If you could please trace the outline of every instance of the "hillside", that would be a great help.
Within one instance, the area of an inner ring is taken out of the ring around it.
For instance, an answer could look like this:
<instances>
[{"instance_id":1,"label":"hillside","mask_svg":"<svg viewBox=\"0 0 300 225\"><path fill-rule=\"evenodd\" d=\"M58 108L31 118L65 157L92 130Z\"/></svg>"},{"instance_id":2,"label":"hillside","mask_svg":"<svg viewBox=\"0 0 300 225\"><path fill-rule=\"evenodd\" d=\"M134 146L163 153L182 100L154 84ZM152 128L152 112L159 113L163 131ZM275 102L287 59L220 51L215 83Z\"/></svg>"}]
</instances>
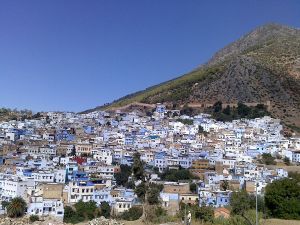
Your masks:
<instances>
[{"instance_id":1,"label":"hillside","mask_svg":"<svg viewBox=\"0 0 300 225\"><path fill-rule=\"evenodd\" d=\"M277 24L267 24L252 31L236 41L217 52L206 64L196 69L189 73L177 78L124 97L119 99L108 105L97 107L89 111L104 109L114 109L135 102L151 104L158 103L175 103L181 105L189 103L195 105L211 104L221 100L224 103L235 103L239 102L254 103L264 103L270 101L270 111L272 116L280 118L290 127L300 127L300 30Z\"/></svg>"}]
</instances>

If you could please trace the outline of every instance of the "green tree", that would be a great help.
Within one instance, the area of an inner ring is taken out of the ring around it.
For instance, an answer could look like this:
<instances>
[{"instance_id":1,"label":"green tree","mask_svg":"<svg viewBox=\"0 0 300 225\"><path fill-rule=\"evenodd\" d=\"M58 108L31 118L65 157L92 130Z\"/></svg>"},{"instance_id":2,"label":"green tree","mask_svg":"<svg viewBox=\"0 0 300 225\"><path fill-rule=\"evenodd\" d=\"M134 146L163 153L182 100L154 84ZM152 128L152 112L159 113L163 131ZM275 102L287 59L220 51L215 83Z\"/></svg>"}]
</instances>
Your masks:
<instances>
[{"instance_id":1,"label":"green tree","mask_svg":"<svg viewBox=\"0 0 300 225\"><path fill-rule=\"evenodd\" d=\"M258 211L260 212L264 212L265 210L265 204L264 197L259 195L258 194L257 199ZM256 196L254 195L249 195L250 199L250 207L251 209L255 209L256 207Z\"/></svg>"},{"instance_id":2,"label":"green tree","mask_svg":"<svg viewBox=\"0 0 300 225\"><path fill-rule=\"evenodd\" d=\"M300 219L300 188L299 181L295 179L291 179L285 178L287 179L278 180L271 183L266 186L265 197L265 203L269 213L273 217L285 219Z\"/></svg>"},{"instance_id":3,"label":"green tree","mask_svg":"<svg viewBox=\"0 0 300 225\"><path fill-rule=\"evenodd\" d=\"M13 198L7 206L7 208L6 206L8 216L14 218L23 216L25 212L27 206L26 203L23 198L19 197L15 197L17 198Z\"/></svg>"},{"instance_id":4,"label":"green tree","mask_svg":"<svg viewBox=\"0 0 300 225\"><path fill-rule=\"evenodd\" d=\"M111 209L110 205L106 202L105 201L101 203L100 208L101 212L101 216L105 216L103 217L108 218L110 217Z\"/></svg>"},{"instance_id":5,"label":"green tree","mask_svg":"<svg viewBox=\"0 0 300 225\"><path fill-rule=\"evenodd\" d=\"M192 116L194 112L194 109L190 107L186 104L185 104L182 109L181 111L180 109L180 114L183 115L185 115Z\"/></svg>"},{"instance_id":6,"label":"green tree","mask_svg":"<svg viewBox=\"0 0 300 225\"><path fill-rule=\"evenodd\" d=\"M133 162L132 171L134 176L136 180L141 180L143 181L145 177L144 167L143 163L140 158L140 153L136 152L135 154L134 152L133 158Z\"/></svg>"},{"instance_id":7,"label":"green tree","mask_svg":"<svg viewBox=\"0 0 300 225\"><path fill-rule=\"evenodd\" d=\"M147 186L145 182L142 182L142 183L137 186L136 185L135 192L135 193L139 199L143 202L145 201L145 198L147 190Z\"/></svg>"},{"instance_id":8,"label":"green tree","mask_svg":"<svg viewBox=\"0 0 300 225\"><path fill-rule=\"evenodd\" d=\"M251 112L251 108L244 104L240 102L239 101L237 109L238 115L239 115L243 118L248 116Z\"/></svg>"},{"instance_id":9,"label":"green tree","mask_svg":"<svg viewBox=\"0 0 300 225\"><path fill-rule=\"evenodd\" d=\"M224 108L223 113L227 115L231 115L231 109L229 105L227 105L225 109Z\"/></svg>"},{"instance_id":10,"label":"green tree","mask_svg":"<svg viewBox=\"0 0 300 225\"><path fill-rule=\"evenodd\" d=\"M193 125L194 121L193 123L193 120L189 119L180 119L180 118L175 121L180 122L186 125Z\"/></svg>"},{"instance_id":11,"label":"green tree","mask_svg":"<svg viewBox=\"0 0 300 225\"><path fill-rule=\"evenodd\" d=\"M179 167L179 169L166 169L160 176L162 180L177 182L180 180L191 180L195 178L190 172L188 169L186 169Z\"/></svg>"},{"instance_id":12,"label":"green tree","mask_svg":"<svg viewBox=\"0 0 300 225\"><path fill-rule=\"evenodd\" d=\"M122 165L124 164L120 165L120 172L115 174L114 176L116 180L117 185L119 185L126 186L128 182L128 179L132 172L132 170L130 166L126 165Z\"/></svg>"},{"instance_id":13,"label":"green tree","mask_svg":"<svg viewBox=\"0 0 300 225\"><path fill-rule=\"evenodd\" d=\"M162 191L163 187L163 185L156 184L154 183L150 183L149 186L147 193L147 201L150 205L159 204L160 202L160 192Z\"/></svg>"},{"instance_id":14,"label":"green tree","mask_svg":"<svg viewBox=\"0 0 300 225\"><path fill-rule=\"evenodd\" d=\"M230 201L231 209L231 214L234 215L238 215L244 218L247 223L251 225L253 225L252 221L251 220L247 215L247 211L249 211L251 206L250 204L251 202L249 194L246 191L242 190L243 191L233 192L231 195Z\"/></svg>"},{"instance_id":15,"label":"green tree","mask_svg":"<svg viewBox=\"0 0 300 225\"><path fill-rule=\"evenodd\" d=\"M222 102L221 101L217 101L213 106L213 109L215 113L221 112L222 108Z\"/></svg>"}]
</instances>

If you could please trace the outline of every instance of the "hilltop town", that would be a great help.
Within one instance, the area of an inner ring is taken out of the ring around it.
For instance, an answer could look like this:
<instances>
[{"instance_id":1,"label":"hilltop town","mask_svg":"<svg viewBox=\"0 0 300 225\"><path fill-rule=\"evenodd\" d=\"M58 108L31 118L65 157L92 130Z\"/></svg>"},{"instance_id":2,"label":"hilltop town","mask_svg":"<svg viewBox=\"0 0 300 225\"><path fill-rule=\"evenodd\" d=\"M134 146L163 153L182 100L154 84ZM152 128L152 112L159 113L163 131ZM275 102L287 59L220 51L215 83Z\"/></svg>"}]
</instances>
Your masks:
<instances>
[{"instance_id":1,"label":"hilltop town","mask_svg":"<svg viewBox=\"0 0 300 225\"><path fill-rule=\"evenodd\" d=\"M101 216L133 220L146 215L142 212L137 217L128 215L131 208L138 214L139 209L145 210L146 201L164 211L165 216L177 216L183 213L184 207L200 206L208 206L214 209L214 217L229 218L230 212L229 207L232 193L243 189L249 194L264 195L266 186L275 181L288 177L289 167L295 168L300 162L300 138L295 136L285 137L282 131L283 127L279 119L267 116L253 119L241 119L225 122L215 120L208 114L188 115L179 110L166 108L164 104L157 104L153 110L146 113L138 110L128 111L117 110L113 112L98 111L82 114L63 112L48 112L29 119L4 121L0 123L0 184L1 214L10 214L8 206L16 199L21 198L27 204L24 213L28 216L38 216L35 220L50 217L58 221L74 223ZM80 207L89 207L95 211L90 214L79 215ZM95 208L100 209L96 216ZM150 188L144 190L145 185Z\"/></svg>"}]
</instances>

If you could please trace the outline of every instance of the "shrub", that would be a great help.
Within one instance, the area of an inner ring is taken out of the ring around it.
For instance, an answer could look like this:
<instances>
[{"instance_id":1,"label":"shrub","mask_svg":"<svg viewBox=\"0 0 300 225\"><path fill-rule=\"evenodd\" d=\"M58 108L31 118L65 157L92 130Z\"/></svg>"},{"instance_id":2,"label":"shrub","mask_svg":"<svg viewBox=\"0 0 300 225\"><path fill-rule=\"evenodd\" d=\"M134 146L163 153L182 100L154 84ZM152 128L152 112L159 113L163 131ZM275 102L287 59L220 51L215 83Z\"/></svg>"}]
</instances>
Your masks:
<instances>
[{"instance_id":1,"label":"shrub","mask_svg":"<svg viewBox=\"0 0 300 225\"><path fill-rule=\"evenodd\" d=\"M94 218L95 218L97 211L97 207L96 202L92 201L87 202L79 201L74 206L79 217L83 217L84 219L88 219L90 220Z\"/></svg>"},{"instance_id":2,"label":"shrub","mask_svg":"<svg viewBox=\"0 0 300 225\"><path fill-rule=\"evenodd\" d=\"M145 217L146 221L148 221L152 223L161 223L170 222L170 217L168 217L167 212L166 210L159 206L155 205L147 205L149 206L145 207Z\"/></svg>"},{"instance_id":3,"label":"shrub","mask_svg":"<svg viewBox=\"0 0 300 225\"><path fill-rule=\"evenodd\" d=\"M64 215L63 222L68 223L76 224L77 223L82 222L86 219L85 218L77 214L77 213L73 208L69 206L65 206L64 209Z\"/></svg>"},{"instance_id":4,"label":"shrub","mask_svg":"<svg viewBox=\"0 0 300 225\"><path fill-rule=\"evenodd\" d=\"M137 220L142 216L143 212L143 211L142 207L137 206L133 206L133 207L129 209L130 210L124 212L121 216L122 219L130 221Z\"/></svg>"},{"instance_id":5,"label":"shrub","mask_svg":"<svg viewBox=\"0 0 300 225\"><path fill-rule=\"evenodd\" d=\"M195 212L195 218L205 222L212 221L214 217L214 209L213 211L212 207L204 206L202 206L198 208Z\"/></svg>"},{"instance_id":6,"label":"shrub","mask_svg":"<svg viewBox=\"0 0 300 225\"><path fill-rule=\"evenodd\" d=\"M275 158L276 157L274 157L269 153L264 153L260 156L262 157L261 161L263 164L270 165L276 165Z\"/></svg>"},{"instance_id":7,"label":"shrub","mask_svg":"<svg viewBox=\"0 0 300 225\"><path fill-rule=\"evenodd\" d=\"M39 216L37 215L32 215L29 217L29 221L32 223L39 220Z\"/></svg>"}]
</instances>

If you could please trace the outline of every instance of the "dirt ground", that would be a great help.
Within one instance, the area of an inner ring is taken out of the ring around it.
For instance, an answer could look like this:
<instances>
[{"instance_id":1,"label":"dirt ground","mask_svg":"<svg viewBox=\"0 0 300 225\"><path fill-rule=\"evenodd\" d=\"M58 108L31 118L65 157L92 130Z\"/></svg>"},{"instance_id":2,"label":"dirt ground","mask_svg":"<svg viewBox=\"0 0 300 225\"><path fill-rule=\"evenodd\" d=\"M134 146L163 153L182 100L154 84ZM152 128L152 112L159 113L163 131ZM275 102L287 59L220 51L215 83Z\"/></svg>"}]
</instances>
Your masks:
<instances>
[{"instance_id":1,"label":"dirt ground","mask_svg":"<svg viewBox=\"0 0 300 225\"><path fill-rule=\"evenodd\" d=\"M279 165L275 165L277 166L271 165L270 165L266 167L270 169L281 168L285 169L289 172L296 172L300 173L300 166L287 166L283 164Z\"/></svg>"},{"instance_id":2,"label":"dirt ground","mask_svg":"<svg viewBox=\"0 0 300 225\"><path fill-rule=\"evenodd\" d=\"M266 220L262 220L260 221L260 225L300 225L300 220L290 220L272 219L268 219ZM151 224L147 224L140 220L136 220L138 221L124 221L124 224L127 225L153 225ZM172 222L163 224L164 225L182 225L181 223L177 223ZM198 222L192 221L192 225L199 225L202 223Z\"/></svg>"},{"instance_id":3,"label":"dirt ground","mask_svg":"<svg viewBox=\"0 0 300 225\"><path fill-rule=\"evenodd\" d=\"M261 225L300 225L300 220L289 220L273 219L266 219L268 220L261 221Z\"/></svg>"}]
</instances>

